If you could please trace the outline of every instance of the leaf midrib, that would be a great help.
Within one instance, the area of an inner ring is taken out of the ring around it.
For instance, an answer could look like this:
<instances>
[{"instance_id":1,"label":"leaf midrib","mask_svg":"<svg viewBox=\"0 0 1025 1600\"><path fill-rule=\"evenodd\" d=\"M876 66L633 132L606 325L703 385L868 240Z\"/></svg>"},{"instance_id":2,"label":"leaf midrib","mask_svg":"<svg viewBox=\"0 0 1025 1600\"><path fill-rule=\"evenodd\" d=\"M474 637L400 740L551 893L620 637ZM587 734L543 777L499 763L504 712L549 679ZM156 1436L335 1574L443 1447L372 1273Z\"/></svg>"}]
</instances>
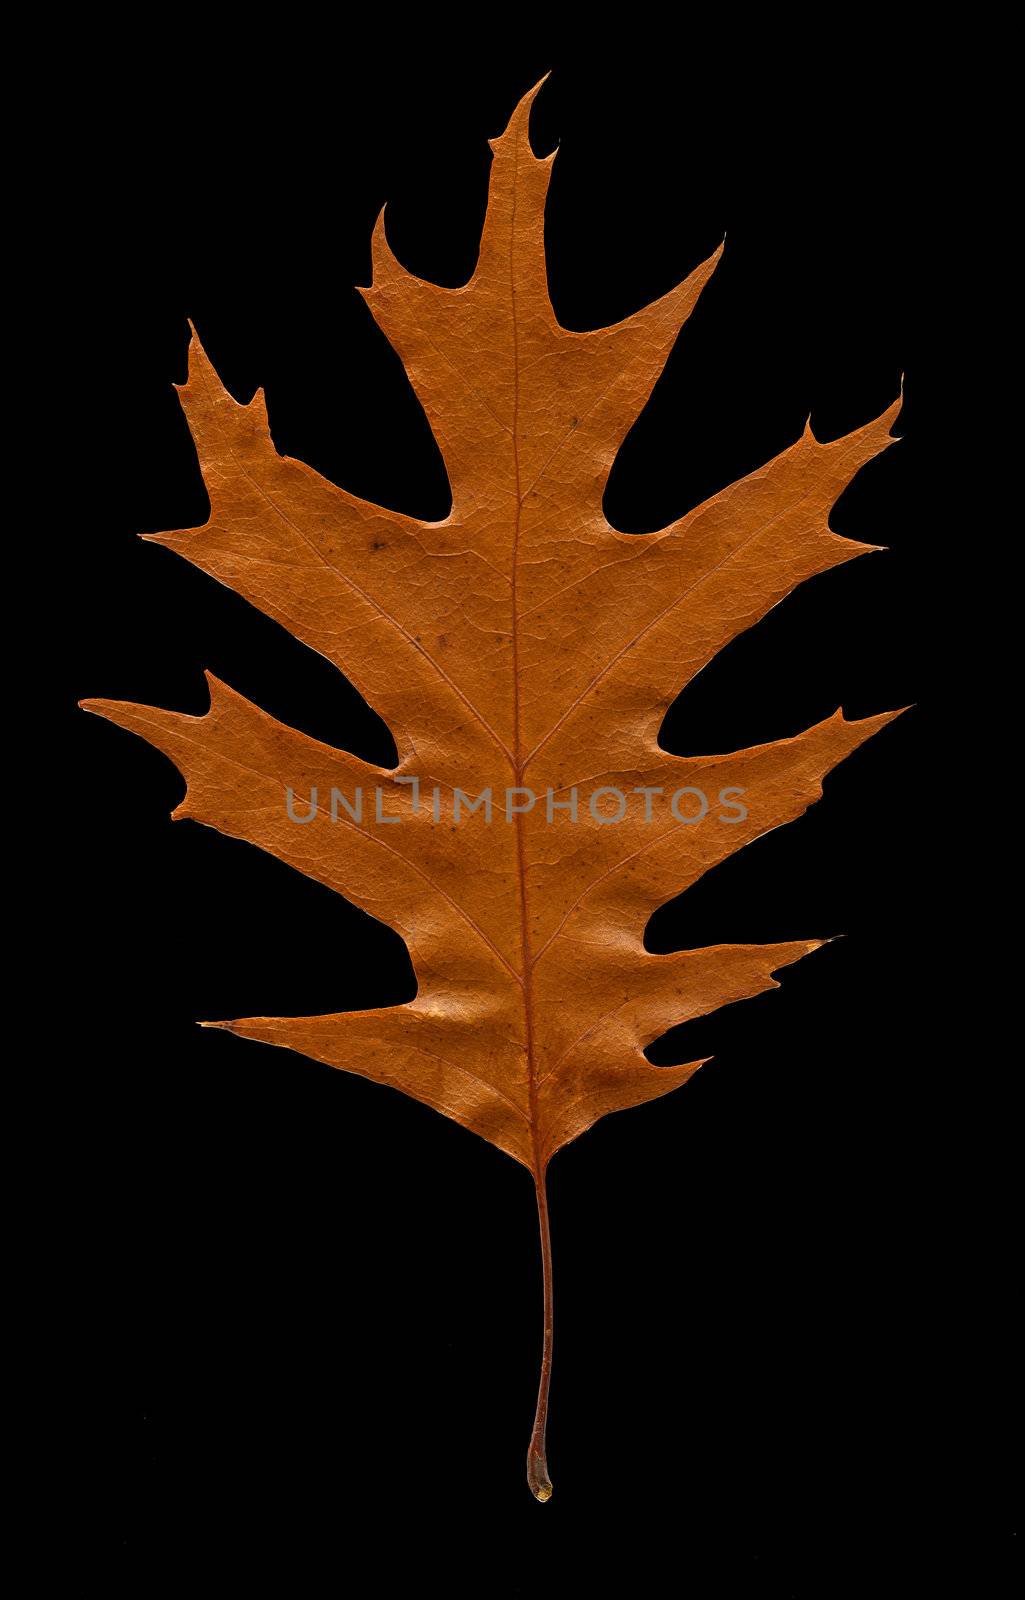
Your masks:
<instances>
[{"instance_id":1,"label":"leaf midrib","mask_svg":"<svg viewBox=\"0 0 1025 1600\"><path fill-rule=\"evenodd\" d=\"M513 711L513 768L516 788L521 785L523 773L520 708L518 585L519 564L518 559L523 499L521 492L518 438L519 410L519 360L516 288L515 284L517 196L520 152L517 144L514 159L510 235L510 315L513 355L513 410L511 436L516 493L511 568L511 636ZM524 813L517 811L515 821L516 863L521 930L522 988L527 1056L528 1106L535 1181L540 1184L543 1171L540 1148L533 1018L532 973L533 963L530 944L528 899L525 865Z\"/></svg>"}]
</instances>

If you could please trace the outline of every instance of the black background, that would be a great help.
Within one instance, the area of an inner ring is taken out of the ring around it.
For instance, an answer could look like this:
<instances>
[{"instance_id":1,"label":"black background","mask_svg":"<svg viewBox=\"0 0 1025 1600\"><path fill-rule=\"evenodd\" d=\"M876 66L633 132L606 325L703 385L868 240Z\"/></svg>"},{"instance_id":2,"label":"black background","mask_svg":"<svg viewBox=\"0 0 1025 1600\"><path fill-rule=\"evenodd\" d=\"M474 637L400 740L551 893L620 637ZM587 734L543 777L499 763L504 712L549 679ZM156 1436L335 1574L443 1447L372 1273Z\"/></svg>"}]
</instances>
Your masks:
<instances>
[{"instance_id":1,"label":"black background","mask_svg":"<svg viewBox=\"0 0 1025 1600\"><path fill-rule=\"evenodd\" d=\"M83 1582L154 1594L182 1558L199 1574L284 1552L288 1593L316 1593L370 1559L375 1589L427 1580L453 1592L528 1594L604 1578L645 1594L663 1581L737 1595L840 1593L861 1569L915 1575L963 1534L977 1474L953 1442L979 1397L954 1377L955 1226L939 1115L960 1070L937 1023L935 844L930 557L944 530L920 511L932 422L920 365L937 113L904 55L825 48L813 72L783 45L737 72L728 39L690 51L649 39L560 49L484 42L469 55L389 32L343 47L297 28L259 60L218 58L177 35L132 73L105 78L67 158L76 202L60 225L87 289L68 356L84 431L96 434L81 498L89 513L60 551L70 573L66 731L76 775L70 944L75 1055L61 1085L64 1296L73 1423L54 1442L78 1510L66 1533ZM666 1036L652 1059L716 1058L679 1094L602 1122L559 1156L549 1173L558 1311L549 1454L556 1495L542 1508L528 1496L523 1469L541 1342L539 1265L530 1179L508 1159L426 1108L356 1077L195 1025L198 1018L333 1011L411 999L415 980L398 936L270 857L170 814L185 786L169 762L138 739L73 709L79 697L108 696L202 712L205 667L285 722L374 761L392 758L389 731L331 667L200 571L134 534L202 523L208 504L172 382L184 380L189 316L236 397L265 386L276 445L361 496L432 519L448 511L446 471L400 365L352 285L369 281L369 232L384 201L392 248L419 275L455 286L473 271L493 137L522 93L552 66L530 124L539 154L560 143L547 210L550 289L559 320L574 329L614 322L679 280L726 237L725 256L613 470L604 509L625 532L655 530L788 445L810 418L831 439L878 414L906 383L899 445L864 470L833 512L834 530L890 549L811 581L721 654L672 708L662 741L677 753L725 750L792 734L842 705L849 716L915 704L838 770L809 816L749 847L651 920L650 948L846 934L783 976L782 989ZM997 1515L974 1536L981 1551L1004 1537Z\"/></svg>"}]
</instances>

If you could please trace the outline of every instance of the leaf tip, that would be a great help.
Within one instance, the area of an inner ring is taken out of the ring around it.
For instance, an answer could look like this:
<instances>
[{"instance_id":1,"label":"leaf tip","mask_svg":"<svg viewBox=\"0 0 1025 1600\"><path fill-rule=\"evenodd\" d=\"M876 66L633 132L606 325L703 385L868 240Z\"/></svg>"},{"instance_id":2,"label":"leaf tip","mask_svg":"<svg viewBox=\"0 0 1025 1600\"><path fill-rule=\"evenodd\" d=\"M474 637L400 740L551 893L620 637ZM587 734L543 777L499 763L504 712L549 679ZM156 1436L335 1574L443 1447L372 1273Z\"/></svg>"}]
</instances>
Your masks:
<instances>
[{"instance_id":1,"label":"leaf tip","mask_svg":"<svg viewBox=\"0 0 1025 1600\"><path fill-rule=\"evenodd\" d=\"M406 285L415 284L420 281L402 265L388 241L386 226L386 215L388 204L387 200L379 210L371 235L370 247L371 255L371 276L368 284L355 286L366 300L387 282L402 283Z\"/></svg>"},{"instance_id":2,"label":"leaf tip","mask_svg":"<svg viewBox=\"0 0 1025 1600\"><path fill-rule=\"evenodd\" d=\"M384 221L387 202L383 202L379 209L371 231L370 247L371 257L370 277L367 283L353 285L357 292L365 299L371 294L374 288L374 282L380 258L388 249Z\"/></svg>"},{"instance_id":3,"label":"leaf tip","mask_svg":"<svg viewBox=\"0 0 1025 1600\"><path fill-rule=\"evenodd\" d=\"M860 730L864 738L868 738L909 710L914 709L914 702L888 711L876 713L865 717L851 718L845 717L841 706L833 716L844 726Z\"/></svg>"},{"instance_id":4,"label":"leaf tip","mask_svg":"<svg viewBox=\"0 0 1025 1600\"><path fill-rule=\"evenodd\" d=\"M898 396L883 412L879 420L885 427L887 435L884 448L901 441L904 435L892 433L893 426L902 412L904 401L904 374L901 372Z\"/></svg>"},{"instance_id":5,"label":"leaf tip","mask_svg":"<svg viewBox=\"0 0 1025 1600\"><path fill-rule=\"evenodd\" d=\"M201 339L195 324L191 318L186 318L189 330L188 354L190 361L194 353L201 355L205 354Z\"/></svg>"},{"instance_id":6,"label":"leaf tip","mask_svg":"<svg viewBox=\"0 0 1025 1600\"><path fill-rule=\"evenodd\" d=\"M526 142L529 148L528 124L530 112L536 96L551 75L551 68L521 98L516 105L502 134L493 139L489 139L488 143L493 153L497 155L502 142L511 136L518 136Z\"/></svg>"}]
</instances>

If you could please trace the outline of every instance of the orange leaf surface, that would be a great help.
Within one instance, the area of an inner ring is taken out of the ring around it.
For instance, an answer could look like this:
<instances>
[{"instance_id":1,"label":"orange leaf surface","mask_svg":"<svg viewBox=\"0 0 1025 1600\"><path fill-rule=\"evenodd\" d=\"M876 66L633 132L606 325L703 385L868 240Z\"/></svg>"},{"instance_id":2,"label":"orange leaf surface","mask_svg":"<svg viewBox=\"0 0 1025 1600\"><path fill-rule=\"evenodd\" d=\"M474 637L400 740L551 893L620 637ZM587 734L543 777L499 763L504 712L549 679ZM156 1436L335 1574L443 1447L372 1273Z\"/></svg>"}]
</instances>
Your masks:
<instances>
[{"instance_id":1,"label":"orange leaf surface","mask_svg":"<svg viewBox=\"0 0 1025 1600\"><path fill-rule=\"evenodd\" d=\"M661 298L615 326L580 334L559 327L547 294L543 211L553 158L534 157L527 124L535 90L520 102L495 152L479 259L469 283L453 291L414 278L390 253L381 216L374 233L369 308L402 359L447 464L453 508L442 522L425 522L360 500L274 449L261 393L242 406L226 391L194 335L187 383L180 391L212 506L203 528L152 535L266 612L343 671L392 728L400 763L381 769L294 731L210 676L210 710L201 717L106 700L82 703L161 748L188 780L177 812L267 850L396 929L408 945L419 989L410 1004L336 1015L247 1019L215 1024L395 1087L454 1119L525 1165L536 1182L546 1283L542 1379L527 1476L539 1500L551 1494L543 1447L553 1324L545 1172L552 1155L605 1114L651 1100L683 1084L702 1063L653 1067L643 1051L669 1027L775 986L772 974L817 947L817 939L648 954L642 939L651 913L749 841L801 815L820 795L824 775L898 712L847 722L840 713L794 737L725 755L679 758L659 748L659 726L673 698L721 649L806 579L871 549L829 531L830 508L858 470L886 446L899 403L849 436L823 444L808 430L780 455L656 534L624 536L606 523L601 504L609 469L722 252Z\"/></svg>"}]
</instances>

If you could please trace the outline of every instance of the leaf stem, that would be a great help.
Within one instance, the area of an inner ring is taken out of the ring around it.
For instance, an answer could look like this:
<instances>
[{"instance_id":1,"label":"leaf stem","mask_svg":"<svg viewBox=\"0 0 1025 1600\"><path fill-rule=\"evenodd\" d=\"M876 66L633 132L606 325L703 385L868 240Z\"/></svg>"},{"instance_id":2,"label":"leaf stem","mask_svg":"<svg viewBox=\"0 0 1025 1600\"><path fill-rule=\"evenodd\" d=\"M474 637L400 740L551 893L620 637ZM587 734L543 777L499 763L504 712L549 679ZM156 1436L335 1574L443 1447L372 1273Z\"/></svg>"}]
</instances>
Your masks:
<instances>
[{"instance_id":1,"label":"leaf stem","mask_svg":"<svg viewBox=\"0 0 1025 1600\"><path fill-rule=\"evenodd\" d=\"M546 1168L542 1168L535 1178L542 1259L544 1312L541 1369L536 1413L527 1456L527 1482L537 1501L544 1502L551 1498L552 1487L547 1468L545 1439L553 1344L553 1280L550 1231L546 1189Z\"/></svg>"}]
</instances>

